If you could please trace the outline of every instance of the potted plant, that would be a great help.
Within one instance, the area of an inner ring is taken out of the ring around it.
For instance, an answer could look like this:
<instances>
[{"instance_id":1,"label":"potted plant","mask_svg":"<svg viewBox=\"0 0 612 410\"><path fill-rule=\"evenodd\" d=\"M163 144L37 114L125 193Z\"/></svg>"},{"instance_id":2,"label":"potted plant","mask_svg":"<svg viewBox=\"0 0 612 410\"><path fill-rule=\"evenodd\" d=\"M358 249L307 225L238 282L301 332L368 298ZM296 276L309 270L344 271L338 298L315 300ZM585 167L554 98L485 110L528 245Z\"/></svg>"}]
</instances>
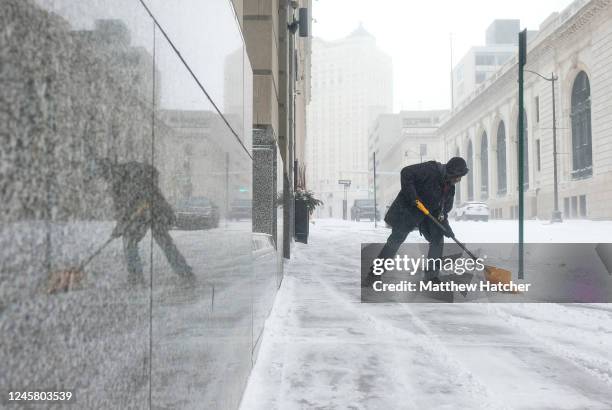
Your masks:
<instances>
[{"instance_id":1,"label":"potted plant","mask_svg":"<svg viewBox=\"0 0 612 410\"><path fill-rule=\"evenodd\" d=\"M323 205L322 201L314 197L314 193L304 188L298 187L295 192L295 233L296 241L300 242L307 243L309 231L309 218L316 208L317 207Z\"/></svg>"}]
</instances>

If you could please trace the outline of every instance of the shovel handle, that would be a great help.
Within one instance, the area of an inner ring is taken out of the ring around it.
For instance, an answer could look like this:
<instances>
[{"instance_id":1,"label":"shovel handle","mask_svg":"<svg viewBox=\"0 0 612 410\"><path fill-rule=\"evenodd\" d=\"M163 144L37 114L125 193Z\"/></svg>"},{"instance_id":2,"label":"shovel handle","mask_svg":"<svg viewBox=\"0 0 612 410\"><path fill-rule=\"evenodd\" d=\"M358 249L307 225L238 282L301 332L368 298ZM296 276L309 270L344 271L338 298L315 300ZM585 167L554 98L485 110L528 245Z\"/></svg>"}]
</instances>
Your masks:
<instances>
[{"instance_id":1,"label":"shovel handle","mask_svg":"<svg viewBox=\"0 0 612 410\"><path fill-rule=\"evenodd\" d=\"M79 265L78 269L81 271L104 249L116 238L114 236L110 236L101 246L86 259ZM149 203L145 202L140 206L137 209L130 217L126 226L126 228L130 227L135 221L138 216L143 212L150 207Z\"/></svg>"},{"instance_id":2,"label":"shovel handle","mask_svg":"<svg viewBox=\"0 0 612 410\"><path fill-rule=\"evenodd\" d=\"M433 221L444 233L448 234L448 232L444 226L433 216L421 201L417 199L416 202L416 206L419 210ZM474 260L478 259L474 254L467 249L465 245L458 240L453 234L451 238Z\"/></svg>"}]
</instances>

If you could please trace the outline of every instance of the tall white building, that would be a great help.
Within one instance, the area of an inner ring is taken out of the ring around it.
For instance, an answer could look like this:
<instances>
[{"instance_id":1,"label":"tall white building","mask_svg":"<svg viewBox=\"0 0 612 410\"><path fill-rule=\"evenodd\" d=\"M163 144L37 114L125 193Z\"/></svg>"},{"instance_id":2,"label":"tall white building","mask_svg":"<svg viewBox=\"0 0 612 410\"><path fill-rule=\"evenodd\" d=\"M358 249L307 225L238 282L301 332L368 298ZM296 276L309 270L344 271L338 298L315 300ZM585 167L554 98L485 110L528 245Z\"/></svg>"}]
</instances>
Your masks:
<instances>
[{"instance_id":1,"label":"tall white building","mask_svg":"<svg viewBox=\"0 0 612 410\"><path fill-rule=\"evenodd\" d=\"M368 198L368 159L371 154L368 150L368 128L379 114L391 112L393 103L391 58L377 47L375 38L360 25L356 30L347 37L334 41L312 40L312 98L309 106L307 124L309 135L306 143L307 159L307 186L315 192L317 197L324 201L324 206L317 210L317 217L342 217L342 201L344 197L344 188L338 184L338 179L348 179L352 182L348 194L348 209L355 198Z\"/></svg>"}]
</instances>

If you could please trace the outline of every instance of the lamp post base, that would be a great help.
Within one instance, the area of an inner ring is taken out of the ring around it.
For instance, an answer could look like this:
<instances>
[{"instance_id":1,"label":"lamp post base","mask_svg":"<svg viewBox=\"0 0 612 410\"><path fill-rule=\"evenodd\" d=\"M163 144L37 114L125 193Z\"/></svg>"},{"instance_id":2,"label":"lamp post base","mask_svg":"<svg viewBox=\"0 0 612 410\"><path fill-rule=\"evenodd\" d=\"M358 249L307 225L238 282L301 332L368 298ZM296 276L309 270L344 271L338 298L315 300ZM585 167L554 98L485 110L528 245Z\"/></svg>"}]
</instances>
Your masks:
<instances>
[{"instance_id":1,"label":"lamp post base","mask_svg":"<svg viewBox=\"0 0 612 410\"><path fill-rule=\"evenodd\" d=\"M559 222L563 222L562 215L561 211L553 211L552 214L551 219L551 223Z\"/></svg>"}]
</instances>

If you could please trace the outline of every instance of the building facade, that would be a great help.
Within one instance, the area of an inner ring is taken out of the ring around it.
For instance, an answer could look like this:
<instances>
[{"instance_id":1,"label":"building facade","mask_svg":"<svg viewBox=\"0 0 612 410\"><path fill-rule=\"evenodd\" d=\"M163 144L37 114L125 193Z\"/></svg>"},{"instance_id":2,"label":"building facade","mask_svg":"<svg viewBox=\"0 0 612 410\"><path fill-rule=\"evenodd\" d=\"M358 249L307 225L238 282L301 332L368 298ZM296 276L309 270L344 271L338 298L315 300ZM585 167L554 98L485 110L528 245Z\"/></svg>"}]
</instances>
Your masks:
<instances>
[{"instance_id":1,"label":"building facade","mask_svg":"<svg viewBox=\"0 0 612 410\"><path fill-rule=\"evenodd\" d=\"M289 258L294 232L293 201L298 169L306 166L305 151L304 147L307 139L306 110L310 100L311 39L309 35L305 36L299 35L306 28L309 34L311 25L310 14L312 0L289 1L285 0L240 0L241 17L247 49L253 65L253 120L256 140L254 144L258 165L256 172L257 186L268 193L261 192L255 197L254 230L277 237L280 231L283 237L282 249L285 257ZM299 9L309 10L304 21L300 21ZM275 191L275 203L271 206L267 199ZM271 186L263 181L273 177ZM277 172L278 165L282 168L282 172ZM279 180L276 175L283 175ZM277 201L282 197L282 204Z\"/></svg>"},{"instance_id":2,"label":"building facade","mask_svg":"<svg viewBox=\"0 0 612 410\"><path fill-rule=\"evenodd\" d=\"M369 133L369 146L371 152L376 152L376 198L382 216L400 191L400 171L404 166L432 160L444 161L442 145L437 133L441 118L449 112L445 110L431 110L429 111L401 111L396 114L384 114L379 116L370 128ZM370 198L374 190L373 155L369 161L369 174Z\"/></svg>"},{"instance_id":3,"label":"building facade","mask_svg":"<svg viewBox=\"0 0 612 410\"><path fill-rule=\"evenodd\" d=\"M313 40L312 51L312 96L307 119L309 134L306 146L308 184L325 204L316 210L316 216L341 218L344 190L337 180L344 179L351 181L348 197L349 205L355 198L368 198L368 158L372 155L368 150L368 129L371 123L379 114L391 112L393 99L392 86L392 65L390 57L378 48L374 37L361 26L347 37L334 41Z\"/></svg>"},{"instance_id":4,"label":"building facade","mask_svg":"<svg viewBox=\"0 0 612 410\"><path fill-rule=\"evenodd\" d=\"M494 20L486 31L486 46L473 46L463 58L453 67L452 77L453 109L476 91L487 79L516 54L517 48L517 36L520 26L519 20Z\"/></svg>"},{"instance_id":5,"label":"building facade","mask_svg":"<svg viewBox=\"0 0 612 410\"><path fill-rule=\"evenodd\" d=\"M559 200L559 207L565 218L578 218L609 219L612 213L608 205L612 192L612 102L609 97L612 86L612 77L609 72L612 56L609 52L612 47L612 6L610 1L595 1L577 0L560 13L555 13L543 22L537 35L528 44L527 64L525 68L547 77L552 73L559 78L555 83L556 142ZM441 125L439 134L443 141L446 156L460 155L466 158L471 172L461 183L457 201L476 200L488 201L493 218L517 218L518 185L517 146L518 105L517 100L517 66L515 57L484 83L483 89L461 104ZM550 219L554 204L553 111L551 82L525 71L524 101L525 105L525 153L524 181L526 218Z\"/></svg>"}]
</instances>

